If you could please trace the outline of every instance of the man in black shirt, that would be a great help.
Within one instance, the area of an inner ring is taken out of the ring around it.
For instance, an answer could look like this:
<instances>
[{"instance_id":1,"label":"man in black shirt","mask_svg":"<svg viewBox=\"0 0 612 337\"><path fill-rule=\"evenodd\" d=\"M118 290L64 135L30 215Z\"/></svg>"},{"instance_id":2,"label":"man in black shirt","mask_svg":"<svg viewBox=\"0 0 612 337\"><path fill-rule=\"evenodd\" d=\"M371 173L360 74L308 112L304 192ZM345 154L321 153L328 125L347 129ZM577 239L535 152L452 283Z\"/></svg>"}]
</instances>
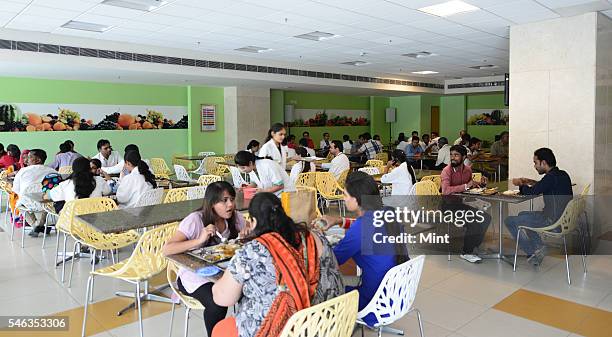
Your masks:
<instances>
[{"instance_id":1,"label":"man in black shirt","mask_svg":"<svg viewBox=\"0 0 612 337\"><path fill-rule=\"evenodd\" d=\"M538 195L542 194L544 199L544 209L541 211L525 211L521 212L516 216L510 216L506 218L506 226L516 240L517 234L518 226L539 227L545 227L551 225L559 219L563 212L567 204L571 199L573 194L570 177L566 172L556 167L556 159L551 149L547 148L540 148L534 152L533 163L534 161L534 167L540 175L544 174L544 177L539 181L532 180L527 178L516 178L512 179L512 183L519 187L521 194L528 195ZM545 248L538 233L530 231L525 231L527 238L523 234L519 243L522 250L527 254L529 262L534 265L540 265L545 255Z\"/></svg>"}]
</instances>

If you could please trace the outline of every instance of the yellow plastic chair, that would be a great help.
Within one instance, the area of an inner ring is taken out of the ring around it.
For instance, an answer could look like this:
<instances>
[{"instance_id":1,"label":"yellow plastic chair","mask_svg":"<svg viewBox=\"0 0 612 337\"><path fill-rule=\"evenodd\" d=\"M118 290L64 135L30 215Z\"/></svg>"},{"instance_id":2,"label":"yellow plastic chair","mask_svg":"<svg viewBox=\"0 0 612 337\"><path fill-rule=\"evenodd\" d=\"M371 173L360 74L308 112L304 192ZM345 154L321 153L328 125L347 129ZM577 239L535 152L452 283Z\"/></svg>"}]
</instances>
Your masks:
<instances>
[{"instance_id":1,"label":"yellow plastic chair","mask_svg":"<svg viewBox=\"0 0 612 337\"><path fill-rule=\"evenodd\" d=\"M439 189L437 185L431 180L424 180L426 181L421 180L415 184L415 194L418 195L424 195L433 196L440 195Z\"/></svg>"},{"instance_id":2,"label":"yellow plastic chair","mask_svg":"<svg viewBox=\"0 0 612 337\"><path fill-rule=\"evenodd\" d=\"M319 172L303 172L305 173L300 173L297 178L295 183L296 187L299 186L304 186L309 187L316 188L316 174Z\"/></svg>"},{"instance_id":3,"label":"yellow plastic chair","mask_svg":"<svg viewBox=\"0 0 612 337\"><path fill-rule=\"evenodd\" d=\"M182 166L188 171L194 170L195 169L193 161L181 159L178 159L178 157L185 157L189 155L185 154L174 154L172 157L172 164L174 165L178 165Z\"/></svg>"},{"instance_id":4,"label":"yellow plastic chair","mask_svg":"<svg viewBox=\"0 0 612 337\"><path fill-rule=\"evenodd\" d=\"M337 337L348 337L352 335L357 315L359 297L358 292L355 290L348 293L299 311L292 315L287 322L280 335L282 337L309 337L314 336Z\"/></svg>"},{"instance_id":5,"label":"yellow plastic chair","mask_svg":"<svg viewBox=\"0 0 612 337\"><path fill-rule=\"evenodd\" d=\"M160 226L145 232L140 238L132 254L129 258L114 264L91 272L87 282L86 296L82 329L82 336L85 336L87 319L88 303L92 301L94 281L94 276L104 276L122 280L136 285L136 304L138 313L139 333L140 337L143 337L142 311L141 300L141 282L145 282L144 287L144 297L148 292L148 286L146 281L152 277L164 271L167 265L167 259L163 256L162 251L163 246L174 234L178 226L178 222L172 223Z\"/></svg>"},{"instance_id":6,"label":"yellow plastic chair","mask_svg":"<svg viewBox=\"0 0 612 337\"><path fill-rule=\"evenodd\" d=\"M582 195L569 201L564 211L559 219L553 224L545 227L537 228L525 226L518 226L515 253L514 258L513 271L516 271L516 265L521 231L531 231L546 236L554 238L561 238L563 242L567 274L568 285L571 285L570 271L567 248L566 241L566 235L576 232L580 232L577 229L579 216L584 212L586 204L585 198ZM582 261L585 275L587 273L586 262L586 256L585 233L580 233L582 244Z\"/></svg>"},{"instance_id":7,"label":"yellow plastic chair","mask_svg":"<svg viewBox=\"0 0 612 337\"><path fill-rule=\"evenodd\" d=\"M188 200L187 189L188 188L174 188L168 190L165 197L163 202L164 204L177 202L184 201Z\"/></svg>"},{"instance_id":8,"label":"yellow plastic chair","mask_svg":"<svg viewBox=\"0 0 612 337\"><path fill-rule=\"evenodd\" d=\"M197 181L200 186L207 186L213 182L222 181L222 177L218 175L209 174L205 174L200 176Z\"/></svg>"},{"instance_id":9,"label":"yellow plastic chair","mask_svg":"<svg viewBox=\"0 0 612 337\"><path fill-rule=\"evenodd\" d=\"M423 181L431 181L435 183L439 191L441 188L441 176L439 175L426 175L428 176L424 176L420 179L421 183Z\"/></svg>"},{"instance_id":10,"label":"yellow plastic chair","mask_svg":"<svg viewBox=\"0 0 612 337\"><path fill-rule=\"evenodd\" d=\"M139 237L138 233L132 230L122 233L118 233L104 234L75 218L78 215L105 212L111 211L117 209L115 201L106 197L91 198L79 199L66 203L63 208L60 217L63 215L69 217L69 223L68 232L75 241L73 251L73 255L80 251L80 246L83 245L90 247L92 259L92 272L95 265L93 262L98 251L110 251L114 261L114 251L132 244L138 241ZM70 288L74 266L74 257L71 261L71 269L68 286Z\"/></svg>"},{"instance_id":11,"label":"yellow plastic chair","mask_svg":"<svg viewBox=\"0 0 612 337\"><path fill-rule=\"evenodd\" d=\"M384 165L389 159L388 153L384 152L381 152L376 154L376 159L382 161Z\"/></svg>"},{"instance_id":12,"label":"yellow plastic chair","mask_svg":"<svg viewBox=\"0 0 612 337\"><path fill-rule=\"evenodd\" d=\"M178 288L177 281L178 268L173 261L168 260L167 269L167 280L170 287L174 294L179 298L180 302L184 304L186 308L185 319L184 336L188 336L188 330L189 314L191 310L203 310L205 309L201 302L194 298L186 295L181 292ZM175 308L176 303L173 300L172 304L170 326L169 332L169 336L172 336L173 320L174 320Z\"/></svg>"},{"instance_id":13,"label":"yellow plastic chair","mask_svg":"<svg viewBox=\"0 0 612 337\"><path fill-rule=\"evenodd\" d=\"M236 154L225 154L221 157L223 157L225 162L233 162Z\"/></svg>"},{"instance_id":14,"label":"yellow plastic chair","mask_svg":"<svg viewBox=\"0 0 612 337\"><path fill-rule=\"evenodd\" d=\"M339 185L332 173L328 172L316 172L316 188L322 200L324 200L326 204L333 202L337 202L341 215L345 214L343 199L344 197L342 188Z\"/></svg>"},{"instance_id":15,"label":"yellow plastic chair","mask_svg":"<svg viewBox=\"0 0 612 337\"><path fill-rule=\"evenodd\" d=\"M150 161L151 167L157 179L158 178L162 178L169 179L169 175L171 174L171 170L170 169L163 158L151 158Z\"/></svg>"},{"instance_id":16,"label":"yellow plastic chair","mask_svg":"<svg viewBox=\"0 0 612 337\"><path fill-rule=\"evenodd\" d=\"M371 159L367 161L366 160L365 166L368 167L377 167L381 169L384 167L384 162L381 160L375 159Z\"/></svg>"},{"instance_id":17,"label":"yellow plastic chair","mask_svg":"<svg viewBox=\"0 0 612 337\"><path fill-rule=\"evenodd\" d=\"M61 166L63 167L59 167L58 172L60 174L71 174L73 173L72 166Z\"/></svg>"},{"instance_id":18,"label":"yellow plastic chair","mask_svg":"<svg viewBox=\"0 0 612 337\"><path fill-rule=\"evenodd\" d=\"M350 169L346 169L348 170L343 171L340 175L337 180L340 187L343 189L345 188L345 183L347 178L350 171Z\"/></svg>"},{"instance_id":19,"label":"yellow plastic chair","mask_svg":"<svg viewBox=\"0 0 612 337\"><path fill-rule=\"evenodd\" d=\"M223 175L227 170L227 167L224 165L219 165L219 163L221 163L225 162L225 158L216 156L212 156L210 157L206 157L204 160L204 166L206 174L218 175L219 176Z\"/></svg>"}]
</instances>

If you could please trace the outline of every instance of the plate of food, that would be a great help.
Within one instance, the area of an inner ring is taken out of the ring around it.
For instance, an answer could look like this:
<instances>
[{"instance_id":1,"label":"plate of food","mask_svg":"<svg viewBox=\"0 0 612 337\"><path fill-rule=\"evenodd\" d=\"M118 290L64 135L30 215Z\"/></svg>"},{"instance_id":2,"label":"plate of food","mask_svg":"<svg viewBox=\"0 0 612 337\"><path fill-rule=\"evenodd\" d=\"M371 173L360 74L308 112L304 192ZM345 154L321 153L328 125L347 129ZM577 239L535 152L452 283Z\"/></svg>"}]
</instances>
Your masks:
<instances>
[{"instance_id":1,"label":"plate of food","mask_svg":"<svg viewBox=\"0 0 612 337\"><path fill-rule=\"evenodd\" d=\"M469 190L465 192L469 194L480 195L492 195L497 193L498 189L499 188L496 187L492 188L475 188L469 189Z\"/></svg>"},{"instance_id":2,"label":"plate of food","mask_svg":"<svg viewBox=\"0 0 612 337\"><path fill-rule=\"evenodd\" d=\"M198 249L188 252L188 254L209 263L214 264L221 262L226 261L232 258L237 250L241 248L241 245L236 243L226 243L213 246L206 247Z\"/></svg>"},{"instance_id":3,"label":"plate of food","mask_svg":"<svg viewBox=\"0 0 612 337\"><path fill-rule=\"evenodd\" d=\"M501 193L504 195L509 196L516 196L520 194L520 190L508 190Z\"/></svg>"}]
</instances>

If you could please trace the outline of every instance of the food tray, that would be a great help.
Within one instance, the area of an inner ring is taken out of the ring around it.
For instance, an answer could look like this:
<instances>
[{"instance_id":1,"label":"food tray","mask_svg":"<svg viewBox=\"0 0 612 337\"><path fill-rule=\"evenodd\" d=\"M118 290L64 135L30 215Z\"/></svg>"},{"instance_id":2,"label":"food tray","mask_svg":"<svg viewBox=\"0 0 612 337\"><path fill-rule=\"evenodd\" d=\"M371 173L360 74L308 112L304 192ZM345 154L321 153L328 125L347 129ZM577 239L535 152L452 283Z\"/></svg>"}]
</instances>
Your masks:
<instances>
[{"instance_id":1,"label":"food tray","mask_svg":"<svg viewBox=\"0 0 612 337\"><path fill-rule=\"evenodd\" d=\"M211 264L215 264L221 262L226 261L232 258L235 253L235 251L239 249L241 245L235 244L221 244L202 248L187 252L186 253L204 261Z\"/></svg>"},{"instance_id":2,"label":"food tray","mask_svg":"<svg viewBox=\"0 0 612 337\"><path fill-rule=\"evenodd\" d=\"M499 189L495 188L474 188L465 192L465 193L475 195L492 195L497 193Z\"/></svg>"}]
</instances>

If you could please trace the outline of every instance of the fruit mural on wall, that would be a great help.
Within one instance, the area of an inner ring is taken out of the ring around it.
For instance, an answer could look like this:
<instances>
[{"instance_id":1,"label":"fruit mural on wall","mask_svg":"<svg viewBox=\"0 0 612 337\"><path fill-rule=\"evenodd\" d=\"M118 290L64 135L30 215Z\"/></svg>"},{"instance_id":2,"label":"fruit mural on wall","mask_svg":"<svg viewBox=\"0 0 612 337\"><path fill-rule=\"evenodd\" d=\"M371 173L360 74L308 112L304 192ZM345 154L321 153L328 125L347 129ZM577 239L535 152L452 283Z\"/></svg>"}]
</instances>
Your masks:
<instances>
[{"instance_id":1,"label":"fruit mural on wall","mask_svg":"<svg viewBox=\"0 0 612 337\"><path fill-rule=\"evenodd\" d=\"M181 119L177 121L171 119L165 118L163 112L148 109L142 114L135 115L126 113L115 112L104 116L101 120L97 121L90 119L81 118L81 114L75 111L65 108L58 108L58 112L56 115L50 114L40 114L33 112L29 112L21 113L17 106L10 104L0 105L0 131L10 131L14 132L25 131L29 132L42 131L67 131L110 130L130 130L153 129L186 129L188 126L188 119L187 115L183 115Z\"/></svg>"},{"instance_id":2,"label":"fruit mural on wall","mask_svg":"<svg viewBox=\"0 0 612 337\"><path fill-rule=\"evenodd\" d=\"M302 119L297 119L292 123L287 123L291 126L357 126L369 126L369 120L364 117L355 117L355 118L347 116L336 116L330 119L325 111L324 111L315 114L314 118L310 118L306 120Z\"/></svg>"}]
</instances>

